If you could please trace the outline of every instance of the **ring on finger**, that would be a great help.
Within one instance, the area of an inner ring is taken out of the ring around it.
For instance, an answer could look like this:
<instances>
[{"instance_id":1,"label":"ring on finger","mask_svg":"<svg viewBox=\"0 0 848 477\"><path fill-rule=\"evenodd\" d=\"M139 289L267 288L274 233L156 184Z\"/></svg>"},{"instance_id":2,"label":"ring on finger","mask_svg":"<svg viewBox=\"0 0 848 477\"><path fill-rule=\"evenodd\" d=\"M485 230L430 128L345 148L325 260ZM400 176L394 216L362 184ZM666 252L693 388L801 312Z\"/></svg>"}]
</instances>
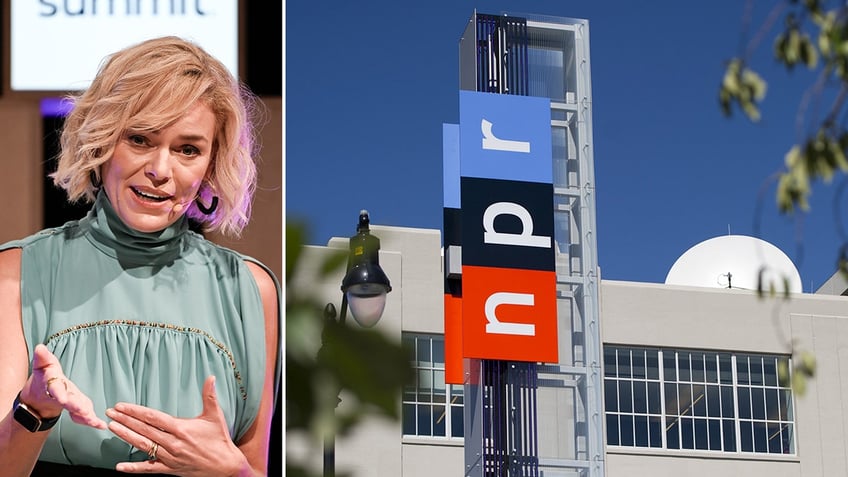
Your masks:
<instances>
[{"instance_id":1,"label":"ring on finger","mask_svg":"<svg viewBox=\"0 0 848 477\"><path fill-rule=\"evenodd\" d=\"M45 385L45 393L50 399L54 399L55 401L55 396L52 395L49 390L49 386L55 381L61 379L64 385L66 391L67 389L67 382L63 379L54 376L48 379Z\"/></svg>"},{"instance_id":2,"label":"ring on finger","mask_svg":"<svg viewBox=\"0 0 848 477\"><path fill-rule=\"evenodd\" d=\"M157 454L159 447L158 443L154 442L152 442L152 444L148 452L149 460L153 461L157 460Z\"/></svg>"}]
</instances>

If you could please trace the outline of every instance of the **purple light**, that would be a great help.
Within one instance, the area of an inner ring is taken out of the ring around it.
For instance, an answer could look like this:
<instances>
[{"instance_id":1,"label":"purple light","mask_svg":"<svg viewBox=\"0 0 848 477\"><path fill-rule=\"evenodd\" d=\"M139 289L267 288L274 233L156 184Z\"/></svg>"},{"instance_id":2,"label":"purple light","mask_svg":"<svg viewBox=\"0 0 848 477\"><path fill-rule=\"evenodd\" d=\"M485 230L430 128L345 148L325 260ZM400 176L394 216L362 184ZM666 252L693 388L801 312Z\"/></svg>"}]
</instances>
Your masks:
<instances>
[{"instance_id":1,"label":"purple light","mask_svg":"<svg viewBox=\"0 0 848 477\"><path fill-rule=\"evenodd\" d=\"M42 117L65 117L73 108L73 102L67 98L49 97L44 97L40 103L40 108Z\"/></svg>"}]
</instances>

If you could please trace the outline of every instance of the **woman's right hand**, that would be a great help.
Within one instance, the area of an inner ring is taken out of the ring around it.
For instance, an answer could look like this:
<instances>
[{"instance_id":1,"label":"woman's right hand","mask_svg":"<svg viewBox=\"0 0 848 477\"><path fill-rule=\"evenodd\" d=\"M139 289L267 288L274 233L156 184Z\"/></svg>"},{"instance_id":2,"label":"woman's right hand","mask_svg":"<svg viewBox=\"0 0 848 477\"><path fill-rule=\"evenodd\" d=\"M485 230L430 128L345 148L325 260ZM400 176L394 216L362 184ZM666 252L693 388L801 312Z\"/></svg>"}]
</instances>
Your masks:
<instances>
[{"instance_id":1,"label":"woman's right hand","mask_svg":"<svg viewBox=\"0 0 848 477\"><path fill-rule=\"evenodd\" d=\"M79 390L75 384L66 377L57 358L42 344L37 344L33 352L32 373L21 391L20 400L43 418L51 418L59 415L64 410L68 411L71 418L75 423L101 429L107 429L107 423L99 418L94 411L92 400Z\"/></svg>"}]
</instances>

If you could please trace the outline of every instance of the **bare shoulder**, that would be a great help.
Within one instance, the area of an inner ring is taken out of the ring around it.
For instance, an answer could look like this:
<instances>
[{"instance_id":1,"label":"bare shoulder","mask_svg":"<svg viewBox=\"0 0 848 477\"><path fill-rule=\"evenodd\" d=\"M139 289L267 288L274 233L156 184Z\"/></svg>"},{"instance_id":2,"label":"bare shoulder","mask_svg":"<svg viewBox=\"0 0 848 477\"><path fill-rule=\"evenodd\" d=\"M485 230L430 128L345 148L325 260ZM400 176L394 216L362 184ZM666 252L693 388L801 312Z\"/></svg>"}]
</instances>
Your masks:
<instances>
[{"instance_id":1,"label":"bare shoulder","mask_svg":"<svg viewBox=\"0 0 848 477\"><path fill-rule=\"evenodd\" d=\"M266 322L267 331L276 334L276 330L280 304L280 298L276 283L274 279L268 270L262 266L250 260L245 260L246 265L251 272L257 285L262 300Z\"/></svg>"},{"instance_id":2,"label":"bare shoulder","mask_svg":"<svg viewBox=\"0 0 848 477\"><path fill-rule=\"evenodd\" d=\"M264 309L264 313L268 356L271 360L276 354L276 350L279 344L277 339L280 325L279 321L280 317L280 298L275 281L268 270L256 263L249 260L244 261L253 275L258 287Z\"/></svg>"},{"instance_id":3,"label":"bare shoulder","mask_svg":"<svg viewBox=\"0 0 848 477\"><path fill-rule=\"evenodd\" d=\"M245 260L245 262L251 272L264 300L272 298L276 301L277 289L274 280L267 269L250 260Z\"/></svg>"},{"instance_id":4,"label":"bare shoulder","mask_svg":"<svg viewBox=\"0 0 848 477\"><path fill-rule=\"evenodd\" d=\"M9 316L13 316L20 317L20 312L21 262L21 257L22 253L20 248L10 248L0 252L0 310L3 314L2 318ZM4 319L3 323L7 323Z\"/></svg>"}]
</instances>

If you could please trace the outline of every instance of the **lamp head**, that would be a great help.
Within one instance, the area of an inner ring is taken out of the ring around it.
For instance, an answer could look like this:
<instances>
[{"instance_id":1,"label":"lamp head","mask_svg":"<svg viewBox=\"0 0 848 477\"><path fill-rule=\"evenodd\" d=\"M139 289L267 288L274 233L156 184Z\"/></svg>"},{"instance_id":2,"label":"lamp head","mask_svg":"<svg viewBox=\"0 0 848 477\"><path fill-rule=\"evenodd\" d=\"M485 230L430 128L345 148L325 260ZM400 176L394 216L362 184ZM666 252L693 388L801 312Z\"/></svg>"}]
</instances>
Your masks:
<instances>
[{"instance_id":1,"label":"lamp head","mask_svg":"<svg viewBox=\"0 0 848 477\"><path fill-rule=\"evenodd\" d=\"M385 306L387 293L391 291L390 281L380 266L379 261L380 242L378 238L370 234L370 219L367 210L361 210L356 235L350 237L349 266L341 287L346 296L352 316L360 325L367 328L375 325L381 317Z\"/></svg>"}]
</instances>

